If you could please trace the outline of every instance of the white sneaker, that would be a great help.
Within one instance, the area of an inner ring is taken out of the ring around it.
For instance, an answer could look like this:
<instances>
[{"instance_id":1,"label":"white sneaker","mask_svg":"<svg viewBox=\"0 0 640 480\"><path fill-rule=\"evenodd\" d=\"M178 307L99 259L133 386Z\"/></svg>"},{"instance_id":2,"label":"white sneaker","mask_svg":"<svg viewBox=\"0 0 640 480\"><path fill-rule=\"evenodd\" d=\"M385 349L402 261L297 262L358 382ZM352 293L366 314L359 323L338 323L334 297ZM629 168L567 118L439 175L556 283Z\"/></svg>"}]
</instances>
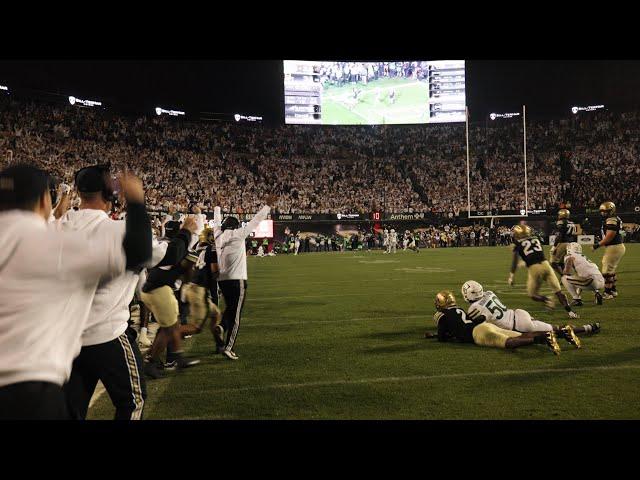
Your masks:
<instances>
[{"instance_id":1,"label":"white sneaker","mask_svg":"<svg viewBox=\"0 0 640 480\"><path fill-rule=\"evenodd\" d=\"M140 334L138 338L138 342L141 346L146 347L150 347L152 344L151 340L147 337L147 335L143 333L144 334Z\"/></svg>"},{"instance_id":2,"label":"white sneaker","mask_svg":"<svg viewBox=\"0 0 640 480\"><path fill-rule=\"evenodd\" d=\"M568 314L569 318L574 319L579 318L578 314L577 313L573 311L569 311Z\"/></svg>"},{"instance_id":3,"label":"white sneaker","mask_svg":"<svg viewBox=\"0 0 640 480\"><path fill-rule=\"evenodd\" d=\"M222 353L230 360L238 360L239 358L233 351L225 349Z\"/></svg>"}]
</instances>

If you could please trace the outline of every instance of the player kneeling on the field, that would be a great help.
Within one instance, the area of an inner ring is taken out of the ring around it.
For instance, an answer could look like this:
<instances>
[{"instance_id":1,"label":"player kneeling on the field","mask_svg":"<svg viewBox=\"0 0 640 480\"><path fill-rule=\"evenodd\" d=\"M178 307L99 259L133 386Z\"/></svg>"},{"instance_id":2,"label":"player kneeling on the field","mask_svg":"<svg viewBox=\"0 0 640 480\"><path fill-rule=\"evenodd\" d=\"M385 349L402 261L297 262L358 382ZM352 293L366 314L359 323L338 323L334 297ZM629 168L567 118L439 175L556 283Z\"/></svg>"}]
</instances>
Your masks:
<instances>
[{"instance_id":1,"label":"player kneeling on the field","mask_svg":"<svg viewBox=\"0 0 640 480\"><path fill-rule=\"evenodd\" d=\"M546 332L551 331L564 338L577 348L581 348L581 342L575 333L597 333L600 329L599 324L585 325L580 327L552 325L532 318L529 312L521 309L508 309L492 291L484 291L482 285L475 281L471 280L464 283L462 287L462 294L466 301L470 303L467 314L472 321L484 321L495 325L503 329L519 332Z\"/></svg>"},{"instance_id":2,"label":"player kneeling on the field","mask_svg":"<svg viewBox=\"0 0 640 480\"><path fill-rule=\"evenodd\" d=\"M571 294L573 299L572 306L582 306L582 301L579 294L583 290L590 290L594 291L596 305L602 305L603 301L603 297L600 291L605 285L605 280L597 266L582 254L582 246L574 242L567 245L566 254L564 261L564 268L561 280L567 291Z\"/></svg>"},{"instance_id":3,"label":"player kneeling on the field","mask_svg":"<svg viewBox=\"0 0 640 480\"><path fill-rule=\"evenodd\" d=\"M522 346L534 344L546 344L555 355L559 355L561 350L554 331L521 333L500 328L490 323L480 320L474 321L468 318L463 310L457 306L453 293L445 290L438 293L435 299L436 312L434 318L437 328L437 335L426 333L425 338L436 338L442 342L451 341L465 343L474 343L481 346L512 349Z\"/></svg>"}]
</instances>

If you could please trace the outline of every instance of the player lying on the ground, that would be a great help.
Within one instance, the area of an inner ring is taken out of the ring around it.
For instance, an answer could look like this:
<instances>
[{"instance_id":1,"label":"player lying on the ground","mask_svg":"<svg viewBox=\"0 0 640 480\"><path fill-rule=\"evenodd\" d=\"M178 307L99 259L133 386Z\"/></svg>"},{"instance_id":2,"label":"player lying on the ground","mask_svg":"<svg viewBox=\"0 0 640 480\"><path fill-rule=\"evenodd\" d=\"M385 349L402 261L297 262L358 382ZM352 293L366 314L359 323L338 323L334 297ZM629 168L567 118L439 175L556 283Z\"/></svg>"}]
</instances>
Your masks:
<instances>
[{"instance_id":1,"label":"player lying on the ground","mask_svg":"<svg viewBox=\"0 0 640 480\"><path fill-rule=\"evenodd\" d=\"M540 290L543 283L547 283L568 313L569 318L578 318L578 316L571 308L565 295L561 290L560 284L551 266L545 257L541 240L538 236L534 235L532 229L527 225L520 224L513 227L513 235L515 246L513 250L513 260L510 273L508 280L509 285L513 285L513 277L518 264L518 255L525 261L528 271L527 292L529 297L536 301L544 303L547 308L554 309L554 300L540 294Z\"/></svg>"},{"instance_id":2,"label":"player lying on the ground","mask_svg":"<svg viewBox=\"0 0 640 480\"><path fill-rule=\"evenodd\" d=\"M582 254L582 246L578 243L573 242L568 244L566 250L567 254L564 259L564 266L563 275L561 278L562 283L573 298L572 306L582 306L583 303L580 297L582 290L589 290L594 291L595 299L597 305L602 305L603 301L603 297L599 290L603 288L605 284L604 278L596 264L591 261Z\"/></svg>"},{"instance_id":3,"label":"player lying on the ground","mask_svg":"<svg viewBox=\"0 0 640 480\"><path fill-rule=\"evenodd\" d=\"M581 343L576 334L581 333L593 334L599 332L600 328L599 323L590 324L579 327L554 325L534 319L527 311L520 309L510 310L502 303L493 291L484 291L482 285L472 280L464 283L462 287L462 294L466 301L470 303L467 314L470 319L474 321L483 320L504 329L520 332L547 331L553 331L573 345L580 349Z\"/></svg>"},{"instance_id":4,"label":"player lying on the ground","mask_svg":"<svg viewBox=\"0 0 640 480\"><path fill-rule=\"evenodd\" d=\"M437 311L434 316L434 321L437 327L437 334L435 335L429 332L425 333L425 338L436 338L442 342L450 341L464 343L474 343L480 346L511 349L527 345L538 344L546 344L555 355L559 355L561 350L554 331L540 332L532 332L522 333L500 328L490 323L480 320L474 321L468 318L463 310L457 307L453 293L445 290L438 293L434 302Z\"/></svg>"}]
</instances>

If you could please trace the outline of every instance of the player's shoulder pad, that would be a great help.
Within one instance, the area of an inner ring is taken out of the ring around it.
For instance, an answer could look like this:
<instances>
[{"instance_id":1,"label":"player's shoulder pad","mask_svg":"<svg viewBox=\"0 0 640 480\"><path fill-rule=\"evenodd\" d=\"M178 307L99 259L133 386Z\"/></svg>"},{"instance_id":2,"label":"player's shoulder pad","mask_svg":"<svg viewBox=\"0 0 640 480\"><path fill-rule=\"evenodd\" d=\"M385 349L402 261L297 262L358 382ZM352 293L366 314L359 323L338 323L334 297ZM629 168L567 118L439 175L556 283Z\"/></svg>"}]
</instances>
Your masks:
<instances>
[{"instance_id":1,"label":"player's shoulder pad","mask_svg":"<svg viewBox=\"0 0 640 480\"><path fill-rule=\"evenodd\" d=\"M436 311L433 317L434 321L436 324L437 325L440 320L444 317L444 313L439 311Z\"/></svg>"},{"instance_id":2,"label":"player's shoulder pad","mask_svg":"<svg viewBox=\"0 0 640 480\"><path fill-rule=\"evenodd\" d=\"M617 225L619 220L618 217L609 217L608 219L607 217L606 224L609 225Z\"/></svg>"}]
</instances>

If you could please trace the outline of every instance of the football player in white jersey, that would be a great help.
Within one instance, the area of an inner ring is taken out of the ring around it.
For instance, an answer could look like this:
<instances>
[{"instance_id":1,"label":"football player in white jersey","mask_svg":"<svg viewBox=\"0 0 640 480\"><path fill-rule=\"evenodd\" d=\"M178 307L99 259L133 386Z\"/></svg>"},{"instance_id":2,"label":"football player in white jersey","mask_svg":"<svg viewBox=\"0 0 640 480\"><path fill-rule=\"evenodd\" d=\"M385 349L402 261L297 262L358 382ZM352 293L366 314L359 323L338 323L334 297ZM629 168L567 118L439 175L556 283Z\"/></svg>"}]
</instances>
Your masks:
<instances>
[{"instance_id":1,"label":"football player in white jersey","mask_svg":"<svg viewBox=\"0 0 640 480\"><path fill-rule=\"evenodd\" d=\"M567 255L564 258L564 268L561 280L566 289L571 294L573 299L572 306L582 306L583 302L580 296L582 290L589 290L594 291L595 299L597 305L602 305L603 299L600 289L604 288L605 283L604 278L597 265L582 254L582 247L579 243L574 242L567 244L566 251Z\"/></svg>"},{"instance_id":2,"label":"football player in white jersey","mask_svg":"<svg viewBox=\"0 0 640 480\"><path fill-rule=\"evenodd\" d=\"M389 239L389 253L396 253L396 251L398 240L397 234L395 230L396 229L391 229Z\"/></svg>"},{"instance_id":3,"label":"football player in white jersey","mask_svg":"<svg viewBox=\"0 0 640 480\"><path fill-rule=\"evenodd\" d=\"M575 333L597 333L600 328L598 323L575 328L570 325L556 326L534 319L527 311L520 309L513 310L506 307L492 291L484 291L482 285L475 281L471 280L464 283L461 290L463 296L470 304L468 311L468 317L474 321L483 320L504 329L522 332L554 331L559 336L564 338L577 348L581 348L581 342Z\"/></svg>"}]
</instances>

